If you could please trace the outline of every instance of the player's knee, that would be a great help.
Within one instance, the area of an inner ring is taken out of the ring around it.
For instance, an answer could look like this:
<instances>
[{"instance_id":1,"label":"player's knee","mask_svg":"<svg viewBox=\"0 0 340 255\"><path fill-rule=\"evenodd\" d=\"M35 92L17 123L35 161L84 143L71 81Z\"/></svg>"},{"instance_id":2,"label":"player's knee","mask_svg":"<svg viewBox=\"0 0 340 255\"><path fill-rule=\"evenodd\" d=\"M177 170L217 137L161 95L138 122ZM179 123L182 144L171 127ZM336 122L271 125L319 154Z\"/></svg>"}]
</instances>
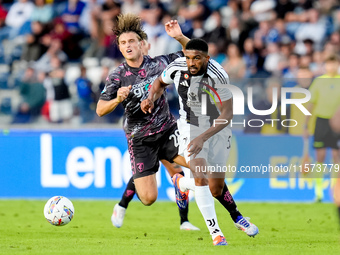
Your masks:
<instances>
[{"instance_id":1,"label":"player's knee","mask_svg":"<svg viewBox=\"0 0 340 255\"><path fill-rule=\"evenodd\" d=\"M140 199L142 203L146 206L150 206L151 205L156 201L157 197L158 196L152 195L148 195L144 196L141 198Z\"/></svg>"},{"instance_id":2,"label":"player's knee","mask_svg":"<svg viewBox=\"0 0 340 255\"><path fill-rule=\"evenodd\" d=\"M218 197L222 195L223 187L222 188L216 185L217 186L211 187L211 186L209 187L212 195L214 197Z\"/></svg>"},{"instance_id":3,"label":"player's knee","mask_svg":"<svg viewBox=\"0 0 340 255\"><path fill-rule=\"evenodd\" d=\"M208 179L204 178L195 178L195 185L198 186L206 186L210 183L208 183Z\"/></svg>"}]
</instances>

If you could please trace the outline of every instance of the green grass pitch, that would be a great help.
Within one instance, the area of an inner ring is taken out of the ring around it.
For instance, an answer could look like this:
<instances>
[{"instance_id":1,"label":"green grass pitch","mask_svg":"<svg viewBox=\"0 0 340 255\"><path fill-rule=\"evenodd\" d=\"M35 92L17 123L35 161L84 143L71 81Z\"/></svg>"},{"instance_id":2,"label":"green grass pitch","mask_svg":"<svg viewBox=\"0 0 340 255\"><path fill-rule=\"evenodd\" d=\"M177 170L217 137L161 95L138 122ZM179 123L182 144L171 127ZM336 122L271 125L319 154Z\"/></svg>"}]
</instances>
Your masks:
<instances>
[{"instance_id":1,"label":"green grass pitch","mask_svg":"<svg viewBox=\"0 0 340 255\"><path fill-rule=\"evenodd\" d=\"M240 211L259 227L260 233L256 238L250 238L234 227L229 215L220 204L215 203L219 224L227 239L228 246L214 247L204 222L195 203L190 202L189 217L190 221L202 230L192 232L179 230L179 218L176 203L159 201L150 207L143 206L139 201L133 201L128 208L123 227L119 229L112 226L110 218L115 201L99 200L72 200L75 207L75 215L73 219L68 225L61 227L52 226L45 219L43 215L45 200L0 200L0 254L75 254L79 255L96 254L144 254L151 255L174 254L178 255L187 254L287 254L291 255L302 254L340 254L340 242L339 223L335 206L331 204L265 203L237 203Z\"/></svg>"}]
</instances>

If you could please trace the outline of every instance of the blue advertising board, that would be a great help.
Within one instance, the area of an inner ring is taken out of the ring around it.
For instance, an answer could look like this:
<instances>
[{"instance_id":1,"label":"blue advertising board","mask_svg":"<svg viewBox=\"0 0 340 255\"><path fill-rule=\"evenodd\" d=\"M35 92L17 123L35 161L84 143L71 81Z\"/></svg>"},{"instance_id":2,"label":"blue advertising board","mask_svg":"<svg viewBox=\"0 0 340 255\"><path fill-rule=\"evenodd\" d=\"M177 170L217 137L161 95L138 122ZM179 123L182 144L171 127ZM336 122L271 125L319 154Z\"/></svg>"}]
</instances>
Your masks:
<instances>
[{"instance_id":1,"label":"blue advertising board","mask_svg":"<svg viewBox=\"0 0 340 255\"><path fill-rule=\"evenodd\" d=\"M0 198L45 198L57 195L63 195L73 198L119 199L131 175L130 162L126 139L122 130L79 130L53 131L12 130L0 132ZM232 142L232 149L226 166L233 166L227 170L227 181L230 191L238 201L314 201L314 179L305 177L312 177L311 173L302 176L299 166L301 162L303 142L301 137L284 135L280 136L247 135L235 132ZM159 190L158 199L165 200L174 200L174 189L170 178L162 165L157 177ZM331 188L331 180L327 171L323 183L325 201L332 201ZM311 158L315 153L310 149ZM331 162L328 157L327 162Z\"/></svg>"}]
</instances>

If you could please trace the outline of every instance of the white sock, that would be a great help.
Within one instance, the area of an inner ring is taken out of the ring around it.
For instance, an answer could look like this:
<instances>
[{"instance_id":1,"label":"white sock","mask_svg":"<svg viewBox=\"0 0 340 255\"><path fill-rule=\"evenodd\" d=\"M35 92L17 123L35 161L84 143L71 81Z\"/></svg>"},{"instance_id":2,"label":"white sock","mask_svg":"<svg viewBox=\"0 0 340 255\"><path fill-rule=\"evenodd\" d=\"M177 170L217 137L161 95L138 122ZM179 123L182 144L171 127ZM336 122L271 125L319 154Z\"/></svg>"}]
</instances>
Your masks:
<instances>
[{"instance_id":1,"label":"white sock","mask_svg":"<svg viewBox=\"0 0 340 255\"><path fill-rule=\"evenodd\" d=\"M223 236L223 234L219 227L216 215L213 196L212 195L210 191L209 186L195 186L195 197L197 205L205 221L213 240L216 236L221 235Z\"/></svg>"},{"instance_id":2,"label":"white sock","mask_svg":"<svg viewBox=\"0 0 340 255\"><path fill-rule=\"evenodd\" d=\"M194 178L187 177L183 177L179 179L179 186L181 190L181 191L186 192L188 190L196 191L195 190L195 182Z\"/></svg>"}]
</instances>

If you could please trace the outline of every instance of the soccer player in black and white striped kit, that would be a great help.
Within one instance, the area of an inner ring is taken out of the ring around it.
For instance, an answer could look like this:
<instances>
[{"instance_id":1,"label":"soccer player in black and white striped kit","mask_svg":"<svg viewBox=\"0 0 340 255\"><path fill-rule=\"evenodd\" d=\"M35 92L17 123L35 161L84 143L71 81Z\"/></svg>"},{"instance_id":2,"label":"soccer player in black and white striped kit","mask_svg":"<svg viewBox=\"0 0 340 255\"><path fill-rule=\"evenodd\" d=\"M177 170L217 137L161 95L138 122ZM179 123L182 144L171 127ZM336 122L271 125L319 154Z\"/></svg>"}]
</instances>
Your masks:
<instances>
[{"instance_id":1,"label":"soccer player in black and white striped kit","mask_svg":"<svg viewBox=\"0 0 340 255\"><path fill-rule=\"evenodd\" d=\"M226 163L231 145L231 130L227 127L233 117L232 104L232 94L227 87L229 80L228 75L219 64L208 56L208 46L206 42L200 39L192 39L187 44L184 52L185 56L177 59L167 66L163 73L153 84L147 99L142 102L141 107L144 113L149 114L154 111L154 102L161 96L168 85L174 83L179 96L180 116L177 122L180 135L180 152L185 158L192 172L195 179L174 175L173 180L178 194L189 189L195 191L196 202L204 218L213 240L221 245L226 245L225 238L219 229L214 208L213 196L228 210L237 228L244 231L247 235L253 237L258 234L258 228L253 224L238 211L236 204L225 183L225 172L217 170ZM215 167L216 171L208 172L208 166ZM182 200L180 195L177 199Z\"/></svg>"}]
</instances>

